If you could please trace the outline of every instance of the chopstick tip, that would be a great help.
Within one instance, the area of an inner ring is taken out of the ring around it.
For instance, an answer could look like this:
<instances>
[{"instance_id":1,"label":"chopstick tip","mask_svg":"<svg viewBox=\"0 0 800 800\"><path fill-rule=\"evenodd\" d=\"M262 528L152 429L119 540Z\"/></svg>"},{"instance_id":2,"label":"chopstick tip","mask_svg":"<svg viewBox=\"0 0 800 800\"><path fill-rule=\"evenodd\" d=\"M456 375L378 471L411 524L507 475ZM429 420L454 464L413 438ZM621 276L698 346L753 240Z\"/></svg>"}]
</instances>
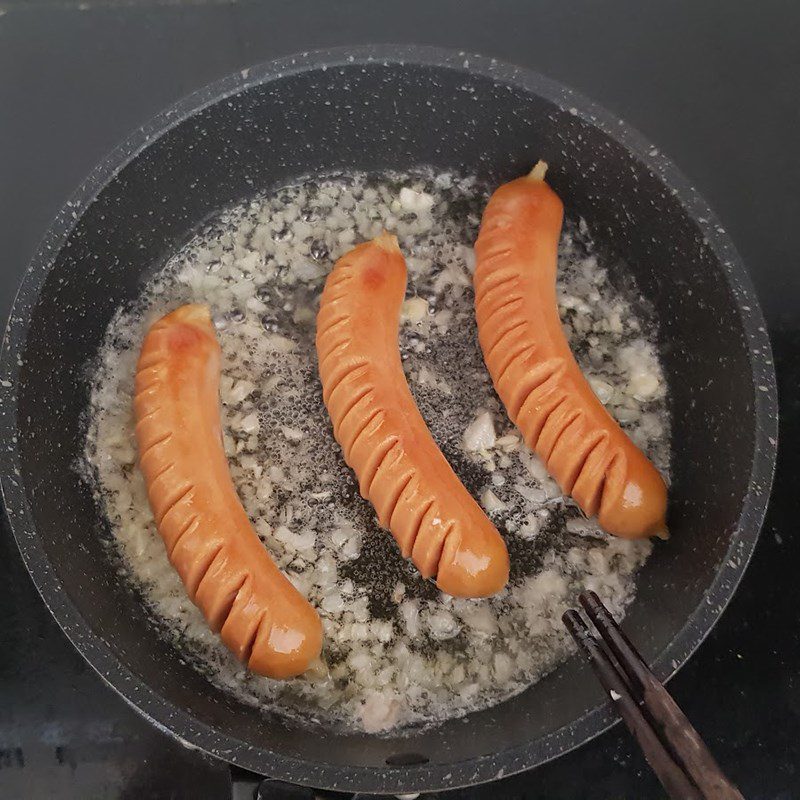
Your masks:
<instances>
[{"instance_id":1,"label":"chopstick tip","mask_svg":"<svg viewBox=\"0 0 800 800\"><path fill-rule=\"evenodd\" d=\"M590 607L603 607L603 604L596 592L592 590L585 590L579 594L578 598L579 602L584 609L588 609Z\"/></svg>"},{"instance_id":2,"label":"chopstick tip","mask_svg":"<svg viewBox=\"0 0 800 800\"><path fill-rule=\"evenodd\" d=\"M562 621L570 630L580 624L580 617L578 613L575 609L569 609L562 614Z\"/></svg>"}]
</instances>

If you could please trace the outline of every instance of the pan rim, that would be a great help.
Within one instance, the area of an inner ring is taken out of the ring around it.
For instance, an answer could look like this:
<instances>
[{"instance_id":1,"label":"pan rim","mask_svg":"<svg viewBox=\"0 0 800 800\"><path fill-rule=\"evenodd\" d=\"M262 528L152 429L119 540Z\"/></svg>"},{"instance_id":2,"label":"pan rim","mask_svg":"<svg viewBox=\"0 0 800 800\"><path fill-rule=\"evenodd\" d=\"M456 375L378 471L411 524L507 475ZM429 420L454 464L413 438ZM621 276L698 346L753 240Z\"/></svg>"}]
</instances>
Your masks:
<instances>
[{"instance_id":1,"label":"pan rim","mask_svg":"<svg viewBox=\"0 0 800 800\"><path fill-rule=\"evenodd\" d=\"M429 792L480 783L522 772L566 753L601 734L616 722L613 712L604 705L596 706L569 724L537 740L504 751L454 763L403 767L367 767L312 763L259 748L211 728L155 692L124 665L100 635L92 631L62 588L38 538L20 475L20 455L17 442L16 392L18 364L27 336L27 323L45 279L82 213L125 166L162 135L204 109L242 91L295 74L325 67L348 67L376 63L421 65L456 70L520 87L581 118L618 143L658 177L700 229L720 263L736 300L736 310L747 340L753 377L754 449L747 494L721 566L700 604L653 664L654 672L664 681L676 673L706 637L732 597L752 555L765 514L773 476L777 446L777 389L766 325L751 281L734 245L707 204L675 166L647 138L592 101L553 80L523 68L488 57L441 48L415 45L369 45L309 51L241 70L192 93L140 127L96 166L52 222L25 274L13 304L0 352L0 435L5 446L0 449L0 486L10 525L27 568L46 605L71 642L106 683L156 727L191 747L256 772L289 782L334 790L388 793Z\"/></svg>"}]
</instances>

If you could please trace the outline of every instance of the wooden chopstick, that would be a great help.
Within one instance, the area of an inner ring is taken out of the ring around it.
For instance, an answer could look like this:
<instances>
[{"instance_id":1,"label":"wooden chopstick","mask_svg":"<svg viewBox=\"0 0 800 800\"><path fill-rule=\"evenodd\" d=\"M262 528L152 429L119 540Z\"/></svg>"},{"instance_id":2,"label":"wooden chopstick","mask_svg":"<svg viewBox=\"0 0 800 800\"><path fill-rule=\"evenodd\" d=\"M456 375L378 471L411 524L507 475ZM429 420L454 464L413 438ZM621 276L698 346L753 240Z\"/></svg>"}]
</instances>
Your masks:
<instances>
[{"instance_id":1,"label":"wooden chopstick","mask_svg":"<svg viewBox=\"0 0 800 800\"><path fill-rule=\"evenodd\" d=\"M721 771L715 760L695 729L663 686L655 677L647 665L594 592L584 592L579 597L579 601L629 679L632 685L637 688L642 702L670 750L675 754L693 782L698 786L707 798L724 798L728 800L742 800L742 795Z\"/></svg>"},{"instance_id":2,"label":"wooden chopstick","mask_svg":"<svg viewBox=\"0 0 800 800\"><path fill-rule=\"evenodd\" d=\"M576 610L564 613L563 621L591 664L601 683L608 692L620 715L637 741L651 767L670 796L682 800L743 800L742 795L721 771L694 728L668 693L652 673L638 652L618 626L595 592L584 592L579 597L579 601L602 638L598 641Z\"/></svg>"},{"instance_id":3,"label":"wooden chopstick","mask_svg":"<svg viewBox=\"0 0 800 800\"><path fill-rule=\"evenodd\" d=\"M577 611L569 610L563 616L563 620L573 637L589 658L592 666L602 685L608 692L620 715L642 750L646 759L670 796L676 800L704 800L703 795L692 783L661 742L632 695L627 684L600 643L591 633Z\"/></svg>"}]
</instances>

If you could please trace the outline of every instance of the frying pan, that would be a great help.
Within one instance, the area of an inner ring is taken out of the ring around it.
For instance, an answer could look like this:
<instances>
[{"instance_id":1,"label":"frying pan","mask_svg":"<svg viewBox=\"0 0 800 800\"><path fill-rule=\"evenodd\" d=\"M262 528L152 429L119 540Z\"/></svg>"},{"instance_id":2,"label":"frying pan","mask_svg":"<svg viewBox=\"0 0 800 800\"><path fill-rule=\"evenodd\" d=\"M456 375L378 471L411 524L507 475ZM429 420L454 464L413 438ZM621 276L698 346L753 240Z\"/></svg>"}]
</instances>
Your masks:
<instances>
[{"instance_id":1,"label":"frying pan","mask_svg":"<svg viewBox=\"0 0 800 800\"><path fill-rule=\"evenodd\" d=\"M427 48L382 46L304 54L238 73L183 100L137 132L100 164L56 218L24 278L3 341L0 383L2 490L14 534L32 578L62 629L97 672L146 717L187 744L261 774L321 788L390 793L429 791L482 782L536 766L592 738L612 724L613 714L584 664L574 657L513 701L410 735L381 737L308 730L273 713L244 705L214 686L159 635L136 591L121 581L105 547L109 527L74 468L82 452L90 365L115 309L136 297L146 280L208 217L261 191L304 176L343 170L408 169L422 165L473 172L494 183L519 175L540 157L551 163L552 183L572 215L585 217L607 264L623 264L657 312L660 351L670 390L673 442L670 524L673 539L657 548L640 575L638 593L624 626L663 680L676 671L706 636L731 597L753 551L768 498L775 456L776 394L768 338L752 286L725 232L687 181L644 138L595 105L550 80L493 60Z\"/></svg>"}]
</instances>

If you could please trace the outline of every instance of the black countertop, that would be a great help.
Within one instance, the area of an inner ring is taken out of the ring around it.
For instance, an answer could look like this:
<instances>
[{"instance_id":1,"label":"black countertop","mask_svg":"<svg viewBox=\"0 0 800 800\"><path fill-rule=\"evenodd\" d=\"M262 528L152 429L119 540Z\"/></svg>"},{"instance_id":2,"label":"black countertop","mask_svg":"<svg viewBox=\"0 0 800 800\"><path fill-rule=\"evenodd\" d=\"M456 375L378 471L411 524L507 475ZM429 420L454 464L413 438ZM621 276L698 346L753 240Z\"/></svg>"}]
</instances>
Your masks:
<instances>
[{"instance_id":1,"label":"black countertop","mask_svg":"<svg viewBox=\"0 0 800 800\"><path fill-rule=\"evenodd\" d=\"M800 651L796 567L800 559L798 472L800 468L800 268L797 264L800 174L796 144L800 127L800 5L774 0L756 4L714 0L660 3L547 0L539 3L448 0L389 3L360 0L328 3L297 0L266 3L0 2L0 316L6 317L19 278L49 220L94 164L130 131L181 96L232 71L288 53L325 46L377 42L418 42L480 52L531 67L588 95L640 129L687 174L722 219L750 270L768 321L778 371L782 420L778 471L769 513L756 553L736 597L702 648L669 687L729 774L750 798L800 798ZM0 581L4 624L0 630L0 798L251 798L254 784L246 776L182 747L141 719L94 674L57 628L30 582L5 523L0 538ZM463 798L635 798L663 796L628 734L619 727L556 762L484 788L454 793Z\"/></svg>"}]
</instances>

